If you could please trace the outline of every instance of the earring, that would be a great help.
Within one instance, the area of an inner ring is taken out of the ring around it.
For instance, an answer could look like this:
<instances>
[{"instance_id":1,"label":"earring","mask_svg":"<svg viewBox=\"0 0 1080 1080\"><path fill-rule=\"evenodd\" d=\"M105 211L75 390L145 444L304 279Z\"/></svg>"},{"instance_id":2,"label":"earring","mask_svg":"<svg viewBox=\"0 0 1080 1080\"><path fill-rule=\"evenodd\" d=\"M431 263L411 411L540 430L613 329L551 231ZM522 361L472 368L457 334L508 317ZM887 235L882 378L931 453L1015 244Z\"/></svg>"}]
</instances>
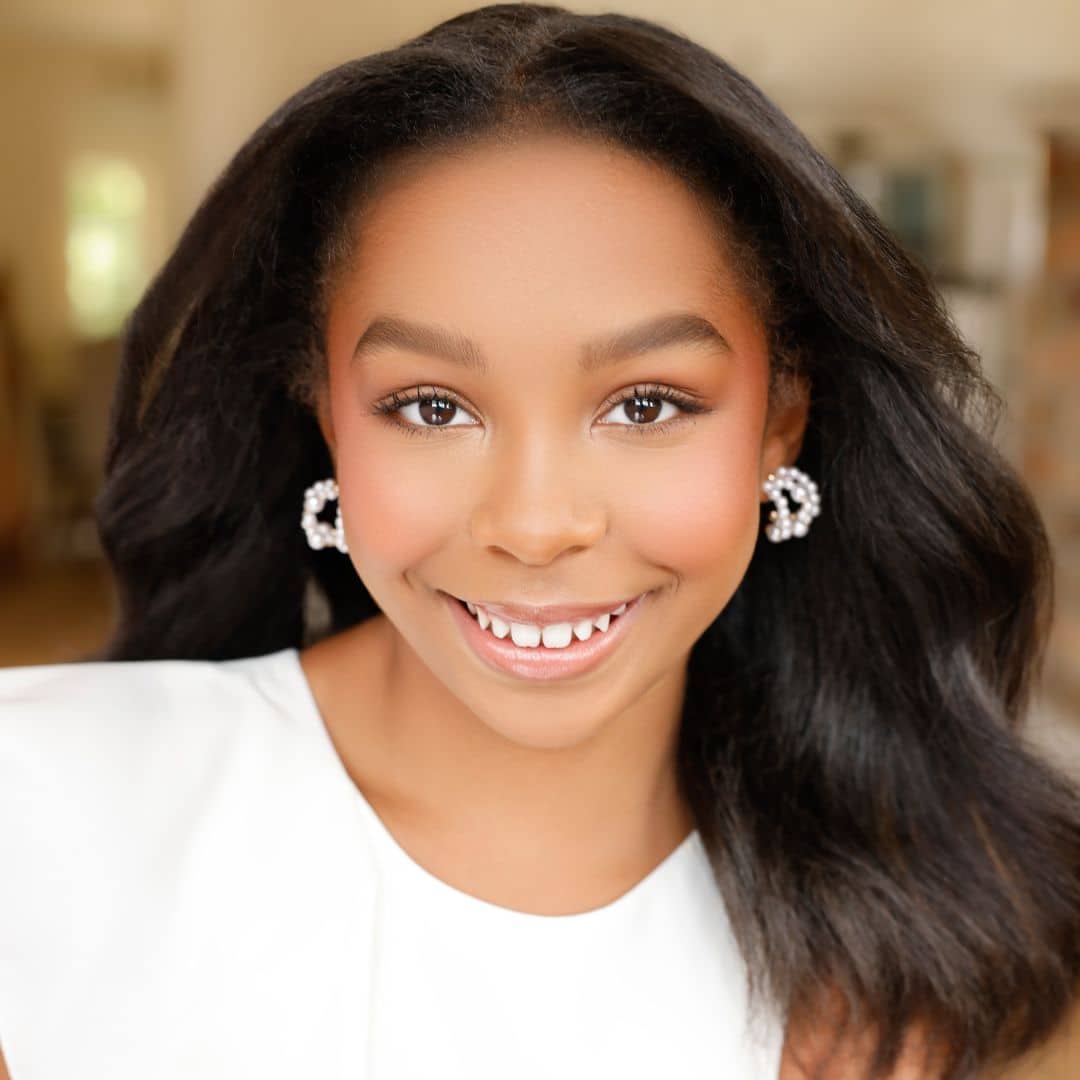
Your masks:
<instances>
[{"instance_id":1,"label":"earring","mask_svg":"<svg viewBox=\"0 0 1080 1080\"><path fill-rule=\"evenodd\" d=\"M770 513L769 521L773 523L764 530L770 541L781 542L795 536L805 536L813 519L820 514L820 499L817 485L805 472L793 467L781 466L775 474L770 473L762 488L773 500L777 508ZM795 516L791 515L787 497L783 492L786 487L800 504Z\"/></svg>"},{"instance_id":2,"label":"earring","mask_svg":"<svg viewBox=\"0 0 1080 1080\"><path fill-rule=\"evenodd\" d=\"M343 525L340 504L338 505L334 525L318 520L317 515L323 508L328 499L339 499L339 492L336 480L332 477L315 483L305 490L301 525L307 536L309 546L314 549L333 546L343 553L348 551Z\"/></svg>"}]
</instances>

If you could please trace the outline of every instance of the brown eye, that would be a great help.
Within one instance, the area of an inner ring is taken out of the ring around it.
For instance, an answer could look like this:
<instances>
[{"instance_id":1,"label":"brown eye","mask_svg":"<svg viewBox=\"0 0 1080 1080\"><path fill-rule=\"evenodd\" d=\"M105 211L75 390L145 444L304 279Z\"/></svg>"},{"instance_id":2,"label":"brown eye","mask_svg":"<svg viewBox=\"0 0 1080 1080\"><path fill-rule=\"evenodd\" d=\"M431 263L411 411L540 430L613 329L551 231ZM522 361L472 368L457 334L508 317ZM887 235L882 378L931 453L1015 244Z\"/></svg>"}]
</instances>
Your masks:
<instances>
[{"instance_id":1,"label":"brown eye","mask_svg":"<svg viewBox=\"0 0 1080 1080\"><path fill-rule=\"evenodd\" d=\"M696 415L710 412L710 408L685 392L662 384L637 385L607 400L604 407L608 410L605 426L622 428L637 435L646 435L673 431L675 427L694 420Z\"/></svg>"},{"instance_id":2,"label":"brown eye","mask_svg":"<svg viewBox=\"0 0 1080 1080\"><path fill-rule=\"evenodd\" d=\"M651 397L634 395L623 403L624 413L634 424L651 424L659 415L663 405L663 400Z\"/></svg>"},{"instance_id":3,"label":"brown eye","mask_svg":"<svg viewBox=\"0 0 1080 1080\"><path fill-rule=\"evenodd\" d=\"M377 403L372 409L376 414L385 416L401 429L410 434L425 434L443 428L456 428L474 426L468 423L469 413L450 393L433 387L426 390L420 386L404 395L394 392L388 400Z\"/></svg>"},{"instance_id":4,"label":"brown eye","mask_svg":"<svg viewBox=\"0 0 1080 1080\"><path fill-rule=\"evenodd\" d=\"M660 393L649 390L634 390L615 400L608 415L608 424L643 431L665 428L671 423L681 419L680 410L685 414L696 411L692 405L685 403L681 397L667 391Z\"/></svg>"},{"instance_id":5,"label":"brown eye","mask_svg":"<svg viewBox=\"0 0 1080 1080\"><path fill-rule=\"evenodd\" d=\"M434 397L432 398L422 399L417 403L420 417L424 423L433 426L444 426L452 420L458 407L449 400Z\"/></svg>"}]
</instances>

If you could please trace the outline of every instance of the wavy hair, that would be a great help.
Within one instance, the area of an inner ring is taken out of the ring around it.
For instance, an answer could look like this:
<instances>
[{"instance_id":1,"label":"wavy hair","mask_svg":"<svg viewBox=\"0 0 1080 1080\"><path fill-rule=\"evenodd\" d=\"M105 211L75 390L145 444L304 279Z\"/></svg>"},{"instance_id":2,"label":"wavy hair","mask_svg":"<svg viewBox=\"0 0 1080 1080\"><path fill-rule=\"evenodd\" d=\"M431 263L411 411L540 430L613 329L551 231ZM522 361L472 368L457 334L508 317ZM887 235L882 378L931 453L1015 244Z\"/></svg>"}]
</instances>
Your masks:
<instances>
[{"instance_id":1,"label":"wavy hair","mask_svg":"<svg viewBox=\"0 0 1080 1080\"><path fill-rule=\"evenodd\" d=\"M379 610L347 559L309 549L298 524L303 488L333 468L311 406L325 373L324 330L328 292L363 234L357 216L398 161L543 128L600 140L663 164L704 196L768 333L772 400L797 373L813 388L808 425L798 462L822 485L823 511L803 540L776 545L761 538L743 582L691 651L677 765L746 960L752 1008L768 996L795 1025L812 1027L838 993L850 1025L874 1035L867 1077L891 1070L916 1025L940 1054L935 1075L954 1080L1016 1058L1048 1039L1074 1002L1080 969L1080 791L1024 745L1021 730L1042 664L1053 607L1053 561L1043 523L1025 485L992 442L1003 404L955 327L925 269L905 253L865 203L763 92L712 51L657 23L614 13L587 15L544 4L493 4L451 18L405 43L328 70L280 106L247 140L211 187L127 323L96 519L116 585L117 621L98 659L237 658L300 645L363 620Z\"/></svg>"}]
</instances>

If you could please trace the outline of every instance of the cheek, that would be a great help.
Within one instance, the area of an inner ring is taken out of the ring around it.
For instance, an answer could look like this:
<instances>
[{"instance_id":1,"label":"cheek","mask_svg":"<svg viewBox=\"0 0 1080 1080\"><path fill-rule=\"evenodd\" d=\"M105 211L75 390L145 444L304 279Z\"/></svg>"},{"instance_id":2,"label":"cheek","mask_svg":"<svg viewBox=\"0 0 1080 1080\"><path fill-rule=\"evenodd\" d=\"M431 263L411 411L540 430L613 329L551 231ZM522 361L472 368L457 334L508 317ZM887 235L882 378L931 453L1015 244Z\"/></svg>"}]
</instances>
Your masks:
<instances>
[{"instance_id":1,"label":"cheek","mask_svg":"<svg viewBox=\"0 0 1080 1080\"><path fill-rule=\"evenodd\" d=\"M760 517L757 479L759 459L754 435L720 423L705 437L693 437L683 448L634 455L634 476L622 478L621 492L612 504L620 519L620 529L645 558L684 577L741 578L756 546Z\"/></svg>"},{"instance_id":2,"label":"cheek","mask_svg":"<svg viewBox=\"0 0 1080 1080\"><path fill-rule=\"evenodd\" d=\"M450 493L460 491L461 465L449 454L432 453L432 447L410 445L408 438L378 429L368 417L365 423L339 431L337 471L343 496L342 515L352 560L362 575L383 573L393 575L419 563L445 546L460 525L460 509L451 502Z\"/></svg>"}]
</instances>

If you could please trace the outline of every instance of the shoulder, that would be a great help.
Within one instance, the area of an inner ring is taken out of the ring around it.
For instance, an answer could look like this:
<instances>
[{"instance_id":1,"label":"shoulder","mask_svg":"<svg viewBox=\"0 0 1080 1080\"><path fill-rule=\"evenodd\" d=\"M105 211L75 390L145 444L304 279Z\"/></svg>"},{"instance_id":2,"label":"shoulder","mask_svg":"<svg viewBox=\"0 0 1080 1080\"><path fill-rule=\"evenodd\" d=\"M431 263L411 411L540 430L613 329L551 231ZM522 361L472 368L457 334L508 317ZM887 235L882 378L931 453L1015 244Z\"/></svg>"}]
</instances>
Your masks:
<instances>
[{"instance_id":1,"label":"shoulder","mask_svg":"<svg viewBox=\"0 0 1080 1080\"><path fill-rule=\"evenodd\" d=\"M293 650L229 661L174 660L81 662L0 669L0 826L33 815L41 820L67 809L72 814L142 812L182 794L181 789L247 755L253 765L271 753L282 756L283 737L302 724Z\"/></svg>"},{"instance_id":2,"label":"shoulder","mask_svg":"<svg viewBox=\"0 0 1080 1080\"><path fill-rule=\"evenodd\" d=\"M148 705L157 711L179 701L187 705L204 699L252 692L256 677L285 662L289 649L263 656L224 661L186 660L90 661L0 668L0 716L7 722L32 712L38 717L57 714L86 716L90 711L124 714Z\"/></svg>"},{"instance_id":3,"label":"shoulder","mask_svg":"<svg viewBox=\"0 0 1080 1080\"><path fill-rule=\"evenodd\" d=\"M167 847L204 830L241 832L262 814L268 819L308 773L297 764L314 731L296 680L295 651L284 650L263 656L227 661L168 660L76 663L0 669L0 870L7 879L23 881L24 896L40 904L47 884L73 895L110 894L109 881L133 880L136 866L160 865ZM0 914L18 901L0 890Z\"/></svg>"},{"instance_id":4,"label":"shoulder","mask_svg":"<svg viewBox=\"0 0 1080 1080\"><path fill-rule=\"evenodd\" d=\"M239 986L283 926L295 927L330 895L342 894L340 874L366 875L369 863L354 857L359 822L341 810L351 792L341 780L305 691L294 649L236 660L92 662L0 669L0 1006L17 1030L18 1016L55 1014L57 1000L83 1006L146 986L147 957L161 959L164 971L197 989L193 971L221 971ZM303 933L296 939L306 948L312 939Z\"/></svg>"},{"instance_id":5,"label":"shoulder","mask_svg":"<svg viewBox=\"0 0 1080 1080\"><path fill-rule=\"evenodd\" d=\"M0 740L24 737L78 739L83 732L100 739L115 731L130 739L179 720L178 730L192 732L208 726L220 726L220 719L273 710L295 687L295 651L283 650L263 656L224 661L180 660L98 661L0 668Z\"/></svg>"}]
</instances>

